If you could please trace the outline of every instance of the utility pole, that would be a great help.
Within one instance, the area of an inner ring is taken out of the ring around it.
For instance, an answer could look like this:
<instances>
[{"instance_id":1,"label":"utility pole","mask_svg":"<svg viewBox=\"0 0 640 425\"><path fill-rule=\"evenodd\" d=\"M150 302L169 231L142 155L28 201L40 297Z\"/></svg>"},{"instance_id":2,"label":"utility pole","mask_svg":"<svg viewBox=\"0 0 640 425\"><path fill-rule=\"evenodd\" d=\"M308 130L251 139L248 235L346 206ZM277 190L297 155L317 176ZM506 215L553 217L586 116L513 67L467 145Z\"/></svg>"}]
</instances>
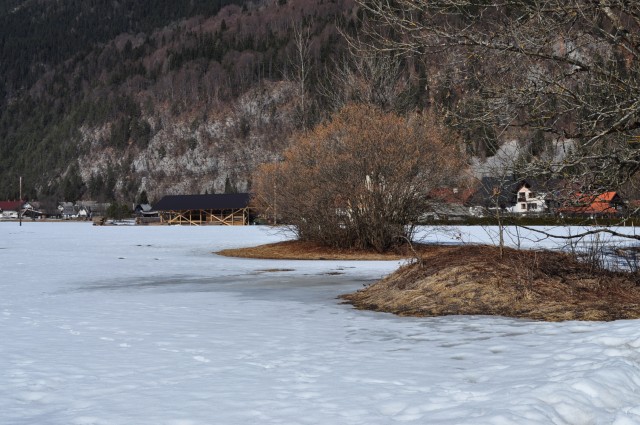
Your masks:
<instances>
[{"instance_id":1,"label":"utility pole","mask_svg":"<svg viewBox=\"0 0 640 425\"><path fill-rule=\"evenodd\" d=\"M21 228L22 224L22 211L21 213L22 205L22 178L20 175L19 180L19 199L21 204L20 204L18 212L19 218L19 225Z\"/></svg>"}]
</instances>

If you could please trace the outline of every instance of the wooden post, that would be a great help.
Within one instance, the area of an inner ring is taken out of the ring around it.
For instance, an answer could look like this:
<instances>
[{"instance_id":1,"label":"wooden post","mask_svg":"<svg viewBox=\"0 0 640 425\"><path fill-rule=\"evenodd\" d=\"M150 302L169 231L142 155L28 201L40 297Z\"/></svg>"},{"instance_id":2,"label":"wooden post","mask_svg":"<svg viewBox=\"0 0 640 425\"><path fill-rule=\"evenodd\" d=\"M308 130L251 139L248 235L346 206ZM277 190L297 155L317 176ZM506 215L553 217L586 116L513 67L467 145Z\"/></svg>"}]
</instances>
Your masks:
<instances>
[{"instance_id":1,"label":"wooden post","mask_svg":"<svg viewBox=\"0 0 640 425\"><path fill-rule=\"evenodd\" d=\"M20 175L19 180L19 199L21 203L22 201L22 178ZM18 210L19 220L19 225L21 228L22 224L22 215L20 210L21 210L22 205L20 205Z\"/></svg>"}]
</instances>

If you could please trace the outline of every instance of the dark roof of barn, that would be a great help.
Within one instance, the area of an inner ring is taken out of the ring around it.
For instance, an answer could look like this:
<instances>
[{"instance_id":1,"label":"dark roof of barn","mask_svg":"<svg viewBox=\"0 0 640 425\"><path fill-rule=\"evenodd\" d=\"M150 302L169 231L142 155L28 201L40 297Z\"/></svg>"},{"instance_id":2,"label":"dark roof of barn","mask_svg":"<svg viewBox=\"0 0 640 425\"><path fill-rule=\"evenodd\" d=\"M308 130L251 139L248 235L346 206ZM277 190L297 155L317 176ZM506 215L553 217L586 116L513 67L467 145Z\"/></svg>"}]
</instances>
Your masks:
<instances>
[{"instance_id":1,"label":"dark roof of barn","mask_svg":"<svg viewBox=\"0 0 640 425\"><path fill-rule=\"evenodd\" d=\"M250 199L250 193L239 193L235 194L222 194L200 195L170 195L164 197L153 206L158 211L173 211L196 210L240 209L248 206Z\"/></svg>"}]
</instances>

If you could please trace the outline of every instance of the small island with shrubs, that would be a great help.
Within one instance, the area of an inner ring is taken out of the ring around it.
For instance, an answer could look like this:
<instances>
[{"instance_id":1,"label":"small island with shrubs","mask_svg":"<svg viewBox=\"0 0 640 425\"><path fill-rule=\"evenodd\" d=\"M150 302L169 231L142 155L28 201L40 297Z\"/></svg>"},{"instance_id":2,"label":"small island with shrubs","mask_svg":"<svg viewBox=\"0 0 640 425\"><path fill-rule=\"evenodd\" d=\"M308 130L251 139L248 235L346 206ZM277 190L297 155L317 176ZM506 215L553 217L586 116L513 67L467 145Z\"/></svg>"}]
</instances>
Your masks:
<instances>
[{"instance_id":1,"label":"small island with shrubs","mask_svg":"<svg viewBox=\"0 0 640 425\"><path fill-rule=\"evenodd\" d=\"M444 127L437 117L427 114L402 117L367 106L354 105L345 108L330 121L298 136L279 162L265 165L258 171L255 184L255 202L262 211L283 217L297 239L258 247L221 251L222 255L278 259L355 260L408 260L406 265L375 284L341 298L358 308L393 313L404 316L491 315L547 321L582 320L600 321L640 318L640 280L638 274L610 269L597 262L581 261L576 254L546 250L521 250L506 247L501 229L498 246L464 244L454 245L433 245L412 243L416 228L419 215L429 208L429 192L438 187L460 184L460 168L464 166L464 155L458 138Z\"/></svg>"}]
</instances>

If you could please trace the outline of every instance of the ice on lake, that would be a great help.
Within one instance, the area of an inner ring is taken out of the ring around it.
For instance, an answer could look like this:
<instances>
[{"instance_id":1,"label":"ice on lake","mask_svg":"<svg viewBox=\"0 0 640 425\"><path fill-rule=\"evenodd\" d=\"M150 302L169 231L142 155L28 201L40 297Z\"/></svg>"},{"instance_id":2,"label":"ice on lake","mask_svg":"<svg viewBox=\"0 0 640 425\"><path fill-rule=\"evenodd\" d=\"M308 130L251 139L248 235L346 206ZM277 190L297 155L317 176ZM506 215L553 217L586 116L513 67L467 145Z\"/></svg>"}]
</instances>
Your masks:
<instances>
[{"instance_id":1,"label":"ice on lake","mask_svg":"<svg viewBox=\"0 0 640 425\"><path fill-rule=\"evenodd\" d=\"M0 223L0 424L76 425L335 424L640 424L640 321L545 323L490 317L401 318L387 314L358 311L336 299L339 294L353 291L396 269L399 262L279 261L226 258L211 253L224 248L273 242L286 237L265 227L96 227L83 223L28 223ZM482 230L470 228L461 233L428 237L451 243L461 239L482 238Z\"/></svg>"}]
</instances>

